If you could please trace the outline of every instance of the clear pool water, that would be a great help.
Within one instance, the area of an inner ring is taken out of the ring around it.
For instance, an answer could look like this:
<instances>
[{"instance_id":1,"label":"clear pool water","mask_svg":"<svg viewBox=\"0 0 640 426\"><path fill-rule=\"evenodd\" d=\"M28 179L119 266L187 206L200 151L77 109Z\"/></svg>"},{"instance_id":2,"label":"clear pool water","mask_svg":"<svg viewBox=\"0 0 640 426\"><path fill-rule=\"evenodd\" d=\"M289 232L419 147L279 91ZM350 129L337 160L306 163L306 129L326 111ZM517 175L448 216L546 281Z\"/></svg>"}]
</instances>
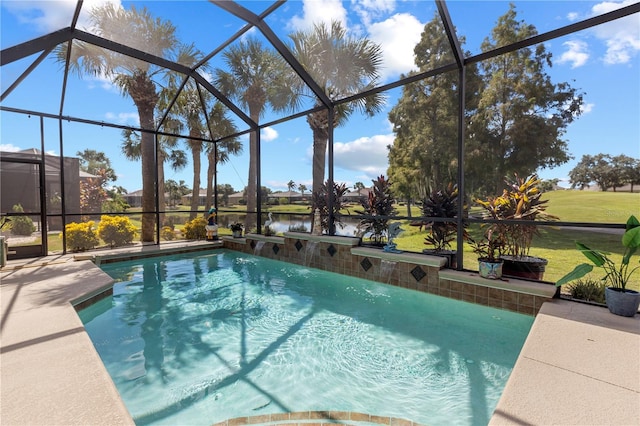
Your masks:
<instances>
[{"instance_id":1,"label":"clear pool water","mask_svg":"<svg viewBox=\"0 0 640 426\"><path fill-rule=\"evenodd\" d=\"M373 282L221 249L206 255L178 255L103 265L102 269L117 280L113 295L80 312L80 316L118 390L137 424L208 425L234 417L313 410L340 410L403 418L430 425L486 425L495 407L534 318Z\"/></svg>"}]
</instances>

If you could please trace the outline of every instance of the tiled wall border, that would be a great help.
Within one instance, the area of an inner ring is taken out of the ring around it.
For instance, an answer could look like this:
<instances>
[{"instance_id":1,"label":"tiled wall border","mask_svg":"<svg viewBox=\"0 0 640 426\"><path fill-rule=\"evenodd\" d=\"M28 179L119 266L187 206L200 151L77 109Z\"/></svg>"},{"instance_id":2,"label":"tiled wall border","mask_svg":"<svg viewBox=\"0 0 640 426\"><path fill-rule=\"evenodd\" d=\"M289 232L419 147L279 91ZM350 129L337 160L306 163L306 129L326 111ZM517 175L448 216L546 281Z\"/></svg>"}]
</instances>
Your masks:
<instances>
[{"instance_id":1,"label":"tiled wall border","mask_svg":"<svg viewBox=\"0 0 640 426\"><path fill-rule=\"evenodd\" d=\"M273 259L366 279L486 306L494 307L529 315L536 315L543 303L558 295L556 288L550 284L513 279L490 280L479 277L477 273L466 271L458 271L444 268L446 260L442 257L413 253L396 253L384 252L381 248L361 247L357 238L328 236L312 236L302 233L285 233L284 237L271 237L249 234L242 238L222 237L224 246L230 249Z\"/></svg>"}]
</instances>

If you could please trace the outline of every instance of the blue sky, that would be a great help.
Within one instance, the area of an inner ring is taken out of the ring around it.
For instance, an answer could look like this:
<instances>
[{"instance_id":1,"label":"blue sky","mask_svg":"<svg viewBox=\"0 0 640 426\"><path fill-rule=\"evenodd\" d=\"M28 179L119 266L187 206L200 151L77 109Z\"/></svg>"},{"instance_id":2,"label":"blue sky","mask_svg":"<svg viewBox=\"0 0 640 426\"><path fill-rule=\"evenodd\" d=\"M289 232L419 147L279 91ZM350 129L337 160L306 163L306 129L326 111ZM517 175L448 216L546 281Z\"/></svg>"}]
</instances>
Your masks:
<instances>
[{"instance_id":1,"label":"blue sky","mask_svg":"<svg viewBox=\"0 0 640 426\"><path fill-rule=\"evenodd\" d=\"M553 67L546 70L554 83L566 81L585 92L584 114L565 133L573 160L563 166L539 171L542 177L564 179L584 154L626 154L640 159L640 16L636 14L619 21L548 42L545 47L553 53ZM425 24L433 18L436 8L432 1L326 0L322 1L289 1L266 20L281 39L294 30L307 28L314 22L336 20L343 22L352 34L368 37L381 45L384 55L381 84L388 83L414 68L412 52ZM359 180L368 186L376 176L387 173L387 146L394 141L387 115L402 91L397 89L387 93L386 107L374 118L355 116L335 133L335 180L352 185ZM262 184L274 190L285 190L288 180L311 187L312 132L303 118L262 130ZM178 29L178 38L208 53L245 25L206 1L193 1L154 1L114 2L125 7L147 7L154 16L170 20ZM76 1L29 1L1 0L1 44L3 49L69 25ZM67 115L126 125L138 125L137 112L131 100L122 96L106 78L73 77L69 80L64 111ZM120 130L63 122L66 156L89 147L108 154L119 177L116 183L131 191L142 188L139 165L125 159L120 150ZM515 2L519 19L533 25L542 33L635 2L547 1ZM60 109L60 65L48 57L28 78L3 101L4 106L55 113ZM447 5L458 33L466 38L464 49L476 54L498 18L509 9L507 1L449 1ZM5 114L0 114L1 149L10 151L40 146L40 134L36 119ZM219 167L218 183L230 183L238 191L247 184L248 142L244 136L245 154ZM0 75L3 92L32 63L34 57L3 67ZM46 151L60 154L57 123L48 119L45 124ZM190 169L182 172L166 171L166 179L183 180L191 187ZM272 2L239 2L258 14ZM268 122L283 115L268 113L263 119ZM105 2L86 0L84 9ZM222 67L222 62L216 56L211 62L212 67ZM88 23L84 14L78 26L86 30Z\"/></svg>"}]
</instances>

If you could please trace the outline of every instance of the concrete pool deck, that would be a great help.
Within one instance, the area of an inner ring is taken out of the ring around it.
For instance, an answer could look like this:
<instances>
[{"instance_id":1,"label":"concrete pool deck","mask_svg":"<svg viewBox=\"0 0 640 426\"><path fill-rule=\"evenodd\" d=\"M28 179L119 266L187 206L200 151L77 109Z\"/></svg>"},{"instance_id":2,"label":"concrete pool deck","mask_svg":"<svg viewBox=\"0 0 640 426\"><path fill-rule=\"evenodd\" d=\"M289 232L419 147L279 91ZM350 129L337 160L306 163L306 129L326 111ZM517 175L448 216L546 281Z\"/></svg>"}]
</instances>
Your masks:
<instances>
[{"instance_id":1,"label":"concrete pool deck","mask_svg":"<svg viewBox=\"0 0 640 426\"><path fill-rule=\"evenodd\" d=\"M90 260L75 260L73 254L10 262L0 273L1 331L0 354L0 425L130 425L134 423L72 306L110 287L113 282ZM562 300L544 304L535 321L492 418L489 424L626 425L640 425L640 315L627 319L610 314L606 309ZM136 250L153 252L153 247ZM201 244L196 247L212 247ZM98 256L106 253L91 253Z\"/></svg>"}]
</instances>

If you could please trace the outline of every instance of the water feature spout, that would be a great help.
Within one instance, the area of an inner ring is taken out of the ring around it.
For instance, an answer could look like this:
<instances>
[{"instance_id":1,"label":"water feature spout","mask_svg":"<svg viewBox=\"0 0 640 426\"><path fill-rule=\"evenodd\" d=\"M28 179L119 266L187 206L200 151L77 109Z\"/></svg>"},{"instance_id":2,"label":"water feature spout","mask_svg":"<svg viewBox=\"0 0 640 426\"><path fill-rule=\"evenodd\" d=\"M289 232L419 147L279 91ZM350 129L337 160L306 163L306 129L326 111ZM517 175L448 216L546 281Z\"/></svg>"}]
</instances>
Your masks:
<instances>
[{"instance_id":1,"label":"water feature spout","mask_svg":"<svg viewBox=\"0 0 640 426\"><path fill-rule=\"evenodd\" d=\"M265 241L258 241L254 249L254 254L256 255L260 255L261 253L261 251L265 244Z\"/></svg>"},{"instance_id":2,"label":"water feature spout","mask_svg":"<svg viewBox=\"0 0 640 426\"><path fill-rule=\"evenodd\" d=\"M381 259L380 270L380 281L384 283L389 284L393 272L398 262Z\"/></svg>"},{"instance_id":3,"label":"water feature spout","mask_svg":"<svg viewBox=\"0 0 640 426\"><path fill-rule=\"evenodd\" d=\"M318 242L316 241L307 241L305 248L305 253L304 260L303 262L304 266L309 266L313 260L314 256L317 251L318 246Z\"/></svg>"}]
</instances>

